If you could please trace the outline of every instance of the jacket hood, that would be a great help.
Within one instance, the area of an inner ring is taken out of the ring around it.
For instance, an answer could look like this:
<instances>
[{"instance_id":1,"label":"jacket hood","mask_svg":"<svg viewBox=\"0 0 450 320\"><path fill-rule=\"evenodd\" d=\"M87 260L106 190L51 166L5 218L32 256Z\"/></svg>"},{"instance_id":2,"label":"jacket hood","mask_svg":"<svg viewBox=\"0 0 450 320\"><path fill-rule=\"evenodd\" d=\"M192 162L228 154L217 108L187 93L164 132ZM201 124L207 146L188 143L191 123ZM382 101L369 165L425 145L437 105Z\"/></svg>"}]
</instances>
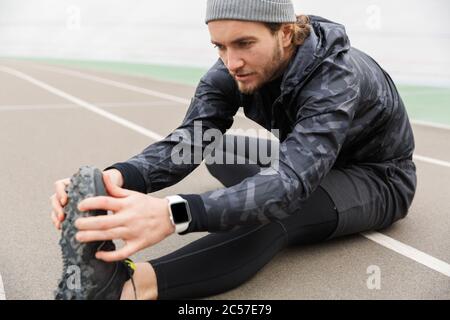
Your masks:
<instances>
[{"instance_id":1,"label":"jacket hood","mask_svg":"<svg viewBox=\"0 0 450 320\"><path fill-rule=\"evenodd\" d=\"M310 73L325 59L339 52L344 52L350 50L350 41L346 33L345 28L342 24L336 23L318 16L309 15L311 27L311 32L309 36L305 41L303 45L299 46L293 58L284 73L281 87L283 93L289 91L300 82L307 78Z\"/></svg>"}]
</instances>

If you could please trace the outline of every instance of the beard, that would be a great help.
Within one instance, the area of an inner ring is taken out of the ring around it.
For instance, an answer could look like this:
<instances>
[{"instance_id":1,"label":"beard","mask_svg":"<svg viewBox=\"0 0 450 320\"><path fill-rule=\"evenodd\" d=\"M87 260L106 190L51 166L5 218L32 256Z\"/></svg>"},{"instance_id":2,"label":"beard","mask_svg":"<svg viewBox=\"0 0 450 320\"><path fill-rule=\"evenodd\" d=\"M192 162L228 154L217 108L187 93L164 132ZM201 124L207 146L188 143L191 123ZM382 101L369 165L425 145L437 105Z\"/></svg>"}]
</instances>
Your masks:
<instances>
[{"instance_id":1,"label":"beard","mask_svg":"<svg viewBox=\"0 0 450 320\"><path fill-rule=\"evenodd\" d=\"M282 69L283 65L282 54L283 54L281 46L277 43L274 48L271 60L263 66L260 71L256 73L259 79L257 79L255 83L248 85L239 81L233 76L237 84L239 91L244 94L248 95L252 94L264 85L274 79L281 74Z\"/></svg>"}]
</instances>

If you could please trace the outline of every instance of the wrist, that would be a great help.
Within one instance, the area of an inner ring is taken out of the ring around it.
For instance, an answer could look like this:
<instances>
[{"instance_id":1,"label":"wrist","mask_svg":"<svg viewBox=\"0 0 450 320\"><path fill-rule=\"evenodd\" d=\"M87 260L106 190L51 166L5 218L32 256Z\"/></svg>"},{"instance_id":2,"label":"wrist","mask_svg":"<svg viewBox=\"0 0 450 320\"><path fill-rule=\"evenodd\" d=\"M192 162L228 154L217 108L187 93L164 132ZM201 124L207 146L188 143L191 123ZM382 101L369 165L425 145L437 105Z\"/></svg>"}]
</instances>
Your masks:
<instances>
[{"instance_id":1,"label":"wrist","mask_svg":"<svg viewBox=\"0 0 450 320\"><path fill-rule=\"evenodd\" d=\"M173 226L175 227L175 233L181 234L187 230L192 220L191 214L188 201L178 195L175 195L166 197L168 204L167 206L169 211L169 217Z\"/></svg>"},{"instance_id":2,"label":"wrist","mask_svg":"<svg viewBox=\"0 0 450 320\"><path fill-rule=\"evenodd\" d=\"M146 183L144 178L142 174L137 167L131 164L126 162L117 163L104 169L104 171L112 169L118 170L120 174L116 173L120 181L116 181L120 183L120 187L126 189L135 191L143 193L149 193L149 187Z\"/></svg>"},{"instance_id":3,"label":"wrist","mask_svg":"<svg viewBox=\"0 0 450 320\"><path fill-rule=\"evenodd\" d=\"M170 235L176 232L176 227L173 221L170 210L170 206L169 201L167 198L162 199L164 202L165 213L165 217L167 217L168 225L168 234Z\"/></svg>"},{"instance_id":4,"label":"wrist","mask_svg":"<svg viewBox=\"0 0 450 320\"><path fill-rule=\"evenodd\" d=\"M124 182L122 174L120 171L114 168L113 169L109 169L104 172L107 173L111 179L112 182L116 185L120 187L122 187Z\"/></svg>"}]
</instances>

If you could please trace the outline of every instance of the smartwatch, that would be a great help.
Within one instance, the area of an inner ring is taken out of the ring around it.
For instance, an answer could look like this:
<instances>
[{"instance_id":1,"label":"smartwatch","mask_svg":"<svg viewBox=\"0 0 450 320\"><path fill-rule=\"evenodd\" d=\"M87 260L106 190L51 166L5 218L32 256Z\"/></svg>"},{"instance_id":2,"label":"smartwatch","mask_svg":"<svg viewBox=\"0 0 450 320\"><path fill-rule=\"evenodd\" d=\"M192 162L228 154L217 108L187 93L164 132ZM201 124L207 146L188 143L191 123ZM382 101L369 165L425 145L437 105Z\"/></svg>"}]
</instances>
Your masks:
<instances>
[{"instance_id":1,"label":"smartwatch","mask_svg":"<svg viewBox=\"0 0 450 320\"><path fill-rule=\"evenodd\" d=\"M179 234L187 230L192 219L188 202L183 198L177 195L169 196L165 198L169 200L169 205L168 203L170 218L172 223L175 227L177 233Z\"/></svg>"}]
</instances>

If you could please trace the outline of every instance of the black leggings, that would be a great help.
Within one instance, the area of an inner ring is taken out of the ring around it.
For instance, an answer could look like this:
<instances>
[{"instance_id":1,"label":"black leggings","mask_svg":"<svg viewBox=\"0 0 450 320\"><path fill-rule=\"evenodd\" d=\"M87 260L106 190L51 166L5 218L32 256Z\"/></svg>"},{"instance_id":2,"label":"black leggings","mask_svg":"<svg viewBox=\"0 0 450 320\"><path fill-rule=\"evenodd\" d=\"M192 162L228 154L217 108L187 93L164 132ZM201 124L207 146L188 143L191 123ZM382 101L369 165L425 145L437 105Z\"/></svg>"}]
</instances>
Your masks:
<instances>
[{"instance_id":1,"label":"black leggings","mask_svg":"<svg viewBox=\"0 0 450 320\"><path fill-rule=\"evenodd\" d=\"M327 193L319 186L305 203L301 210L284 219L275 221L262 225L244 227L226 232L211 233L167 255L149 261L156 273L159 299L182 299L199 298L218 294L239 286L253 276L279 252L288 245L300 245L323 241L337 228L337 214L334 203ZM207 165L209 172L227 187L259 172L260 168L257 164Z\"/></svg>"}]
</instances>

